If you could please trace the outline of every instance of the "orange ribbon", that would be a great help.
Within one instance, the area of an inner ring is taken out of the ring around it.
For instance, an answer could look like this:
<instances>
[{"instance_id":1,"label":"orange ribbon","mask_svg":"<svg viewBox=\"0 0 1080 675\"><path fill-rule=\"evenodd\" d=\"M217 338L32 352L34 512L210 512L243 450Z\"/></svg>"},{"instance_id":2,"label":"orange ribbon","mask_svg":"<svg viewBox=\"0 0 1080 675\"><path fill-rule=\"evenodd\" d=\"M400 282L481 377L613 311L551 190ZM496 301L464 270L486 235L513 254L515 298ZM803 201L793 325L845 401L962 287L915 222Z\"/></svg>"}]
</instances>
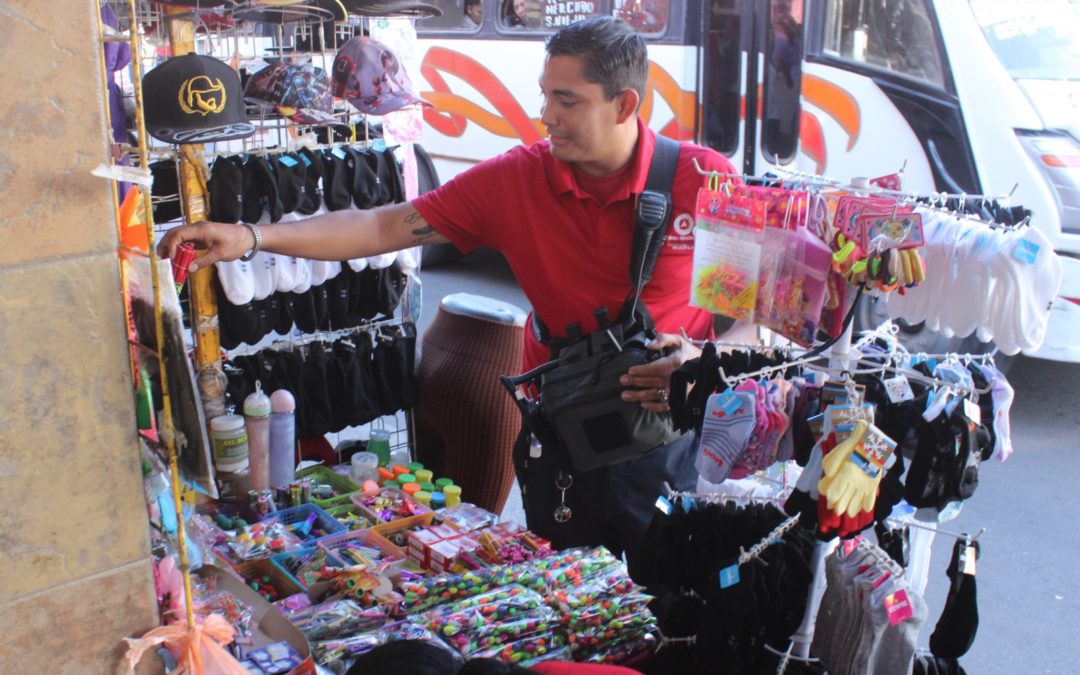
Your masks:
<instances>
[{"instance_id":1,"label":"orange ribbon","mask_svg":"<svg viewBox=\"0 0 1080 675\"><path fill-rule=\"evenodd\" d=\"M184 624L173 624L152 629L138 639L124 638L130 647L126 653L127 675L133 675L136 667L145 652L164 644L178 657L179 666L168 675L183 673L194 675L249 675L247 670L224 647L233 641L235 633L232 625L220 615L210 614L203 623L199 623L191 630Z\"/></svg>"}]
</instances>

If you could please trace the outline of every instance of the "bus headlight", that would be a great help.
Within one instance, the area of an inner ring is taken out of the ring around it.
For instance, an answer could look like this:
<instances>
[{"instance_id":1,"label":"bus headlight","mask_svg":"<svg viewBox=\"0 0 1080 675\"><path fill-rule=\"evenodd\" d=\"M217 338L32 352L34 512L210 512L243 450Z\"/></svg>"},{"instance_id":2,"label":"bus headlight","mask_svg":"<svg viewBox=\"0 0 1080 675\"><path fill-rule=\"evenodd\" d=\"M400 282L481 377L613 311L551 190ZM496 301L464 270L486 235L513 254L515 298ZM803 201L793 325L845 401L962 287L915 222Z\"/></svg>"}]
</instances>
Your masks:
<instances>
[{"instance_id":1,"label":"bus headlight","mask_svg":"<svg viewBox=\"0 0 1080 675\"><path fill-rule=\"evenodd\" d=\"M1061 216L1061 228L1064 233L1080 234L1080 143L1069 134L1062 132L1038 132L1022 130L1016 130L1017 138L1046 178L1055 195Z\"/></svg>"}]
</instances>

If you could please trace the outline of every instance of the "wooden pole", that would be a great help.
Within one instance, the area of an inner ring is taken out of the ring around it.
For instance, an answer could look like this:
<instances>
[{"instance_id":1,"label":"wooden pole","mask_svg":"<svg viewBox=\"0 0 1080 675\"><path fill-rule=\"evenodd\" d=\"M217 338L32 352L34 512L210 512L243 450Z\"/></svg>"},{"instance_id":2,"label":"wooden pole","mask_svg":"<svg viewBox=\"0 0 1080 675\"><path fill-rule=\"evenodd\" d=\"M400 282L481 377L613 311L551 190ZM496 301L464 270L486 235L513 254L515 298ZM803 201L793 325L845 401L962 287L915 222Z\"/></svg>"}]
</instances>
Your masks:
<instances>
[{"instance_id":1,"label":"wooden pole","mask_svg":"<svg viewBox=\"0 0 1080 675\"><path fill-rule=\"evenodd\" d=\"M188 284L192 310L192 326L195 338L195 364L198 384L207 419L225 413L224 395L227 382L222 367L217 303L212 284L213 268L209 267L197 271L189 277ZM181 145L178 160L180 174L179 181L185 222L191 224L208 218L204 148L201 144ZM190 8L170 6L165 8L170 43L174 57L189 54L195 50L194 33L195 28Z\"/></svg>"}]
</instances>

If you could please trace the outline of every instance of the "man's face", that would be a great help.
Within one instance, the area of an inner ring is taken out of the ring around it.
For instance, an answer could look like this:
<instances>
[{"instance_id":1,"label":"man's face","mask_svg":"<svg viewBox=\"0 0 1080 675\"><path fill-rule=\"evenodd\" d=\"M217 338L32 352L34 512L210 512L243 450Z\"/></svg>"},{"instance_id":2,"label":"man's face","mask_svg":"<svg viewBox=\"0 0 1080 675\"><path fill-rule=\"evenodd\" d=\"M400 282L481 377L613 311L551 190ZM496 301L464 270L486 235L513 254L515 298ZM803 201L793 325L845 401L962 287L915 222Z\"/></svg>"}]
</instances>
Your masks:
<instances>
[{"instance_id":1,"label":"man's face","mask_svg":"<svg viewBox=\"0 0 1080 675\"><path fill-rule=\"evenodd\" d=\"M467 10L468 14L475 23L480 24L482 20L482 6L480 2L477 2L467 6Z\"/></svg>"},{"instance_id":2,"label":"man's face","mask_svg":"<svg viewBox=\"0 0 1080 675\"><path fill-rule=\"evenodd\" d=\"M582 58L574 56L554 56L547 59L540 80L541 93L544 99L541 121L548 130L551 154L558 159L576 164L587 173L593 173L596 168L604 168L604 162L621 152L616 134L621 96L608 101L600 84L587 81L584 74Z\"/></svg>"}]
</instances>

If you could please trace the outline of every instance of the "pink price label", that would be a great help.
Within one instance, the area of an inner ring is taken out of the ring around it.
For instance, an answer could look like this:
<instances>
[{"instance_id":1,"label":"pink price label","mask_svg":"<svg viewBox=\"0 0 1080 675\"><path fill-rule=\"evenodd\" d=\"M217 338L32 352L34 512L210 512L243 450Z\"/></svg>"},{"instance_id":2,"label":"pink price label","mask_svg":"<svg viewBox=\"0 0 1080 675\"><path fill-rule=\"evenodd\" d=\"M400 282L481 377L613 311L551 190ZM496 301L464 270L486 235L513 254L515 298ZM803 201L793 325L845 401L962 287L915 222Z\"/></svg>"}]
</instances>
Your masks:
<instances>
[{"instance_id":1,"label":"pink price label","mask_svg":"<svg viewBox=\"0 0 1080 675\"><path fill-rule=\"evenodd\" d=\"M891 625L895 626L912 617L913 613L908 597L905 590L901 589L887 596L884 601L887 614Z\"/></svg>"}]
</instances>

